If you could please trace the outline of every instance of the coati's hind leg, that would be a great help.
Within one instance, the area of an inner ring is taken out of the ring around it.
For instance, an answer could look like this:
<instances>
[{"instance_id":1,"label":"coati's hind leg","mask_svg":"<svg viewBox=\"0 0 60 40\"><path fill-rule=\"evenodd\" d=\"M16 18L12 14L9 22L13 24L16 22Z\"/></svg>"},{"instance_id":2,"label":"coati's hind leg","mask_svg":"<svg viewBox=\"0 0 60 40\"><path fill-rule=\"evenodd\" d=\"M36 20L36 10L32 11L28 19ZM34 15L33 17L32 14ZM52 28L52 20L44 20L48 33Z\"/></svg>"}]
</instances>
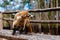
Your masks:
<instances>
[{"instance_id":1,"label":"coati's hind leg","mask_svg":"<svg viewBox=\"0 0 60 40\"><path fill-rule=\"evenodd\" d=\"M27 34L29 31L28 27L25 26L25 29L23 31L23 27L20 27L19 29L19 33L22 34Z\"/></svg>"},{"instance_id":2,"label":"coati's hind leg","mask_svg":"<svg viewBox=\"0 0 60 40\"><path fill-rule=\"evenodd\" d=\"M25 19L25 34L29 33L28 32L32 33L32 29L29 19Z\"/></svg>"},{"instance_id":3,"label":"coati's hind leg","mask_svg":"<svg viewBox=\"0 0 60 40\"><path fill-rule=\"evenodd\" d=\"M19 29L19 33L22 34L24 30L23 31L23 27L20 27Z\"/></svg>"},{"instance_id":4,"label":"coati's hind leg","mask_svg":"<svg viewBox=\"0 0 60 40\"><path fill-rule=\"evenodd\" d=\"M29 33L27 32L32 33L32 27L31 26L27 27L26 25L24 32L25 30L25 34L27 34Z\"/></svg>"},{"instance_id":5,"label":"coati's hind leg","mask_svg":"<svg viewBox=\"0 0 60 40\"><path fill-rule=\"evenodd\" d=\"M24 29L25 34L28 34L29 30L28 27L25 27L25 31Z\"/></svg>"},{"instance_id":6,"label":"coati's hind leg","mask_svg":"<svg viewBox=\"0 0 60 40\"><path fill-rule=\"evenodd\" d=\"M32 26L30 24L28 28L30 33L32 33Z\"/></svg>"}]
</instances>

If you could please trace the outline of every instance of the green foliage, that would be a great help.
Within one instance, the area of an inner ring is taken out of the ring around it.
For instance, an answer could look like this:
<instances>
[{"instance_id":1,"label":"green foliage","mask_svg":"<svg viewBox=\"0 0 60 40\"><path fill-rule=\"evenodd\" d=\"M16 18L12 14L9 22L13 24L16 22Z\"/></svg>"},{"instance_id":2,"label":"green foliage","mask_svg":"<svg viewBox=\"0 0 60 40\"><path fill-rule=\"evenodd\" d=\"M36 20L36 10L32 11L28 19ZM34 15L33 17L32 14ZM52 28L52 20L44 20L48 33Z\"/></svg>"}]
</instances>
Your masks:
<instances>
[{"instance_id":1,"label":"green foliage","mask_svg":"<svg viewBox=\"0 0 60 40\"><path fill-rule=\"evenodd\" d=\"M9 26L7 22L5 21L3 21L4 27L8 27Z\"/></svg>"},{"instance_id":2,"label":"green foliage","mask_svg":"<svg viewBox=\"0 0 60 40\"><path fill-rule=\"evenodd\" d=\"M4 6L9 5L9 2L8 1L4 1Z\"/></svg>"},{"instance_id":3,"label":"green foliage","mask_svg":"<svg viewBox=\"0 0 60 40\"><path fill-rule=\"evenodd\" d=\"M48 24L46 23L42 23L42 26L47 27L48 27Z\"/></svg>"},{"instance_id":4,"label":"green foliage","mask_svg":"<svg viewBox=\"0 0 60 40\"><path fill-rule=\"evenodd\" d=\"M32 0L24 0L24 3L28 3Z\"/></svg>"},{"instance_id":5,"label":"green foliage","mask_svg":"<svg viewBox=\"0 0 60 40\"><path fill-rule=\"evenodd\" d=\"M9 0L12 1L14 0Z\"/></svg>"},{"instance_id":6,"label":"green foliage","mask_svg":"<svg viewBox=\"0 0 60 40\"><path fill-rule=\"evenodd\" d=\"M60 7L60 0L58 0L58 4Z\"/></svg>"},{"instance_id":7,"label":"green foliage","mask_svg":"<svg viewBox=\"0 0 60 40\"><path fill-rule=\"evenodd\" d=\"M50 16L51 16L51 12L48 12L48 16L49 20L51 19Z\"/></svg>"},{"instance_id":8,"label":"green foliage","mask_svg":"<svg viewBox=\"0 0 60 40\"><path fill-rule=\"evenodd\" d=\"M9 18L10 16L10 14L6 14L8 15L4 14L3 17L5 18Z\"/></svg>"},{"instance_id":9,"label":"green foliage","mask_svg":"<svg viewBox=\"0 0 60 40\"><path fill-rule=\"evenodd\" d=\"M0 7L5 7L3 3L1 6L0 4Z\"/></svg>"}]
</instances>

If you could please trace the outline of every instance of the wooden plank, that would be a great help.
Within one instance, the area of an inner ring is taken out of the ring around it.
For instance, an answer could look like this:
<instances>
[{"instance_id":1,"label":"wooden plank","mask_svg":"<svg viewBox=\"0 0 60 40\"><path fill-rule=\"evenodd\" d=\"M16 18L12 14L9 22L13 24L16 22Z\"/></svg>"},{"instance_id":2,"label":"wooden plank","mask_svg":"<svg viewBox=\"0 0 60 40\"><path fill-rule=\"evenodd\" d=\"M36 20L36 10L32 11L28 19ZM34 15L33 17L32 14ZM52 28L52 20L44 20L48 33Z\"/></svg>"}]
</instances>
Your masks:
<instances>
[{"instance_id":1,"label":"wooden plank","mask_svg":"<svg viewBox=\"0 0 60 40\"><path fill-rule=\"evenodd\" d=\"M15 19L9 18L3 18L3 20L12 21ZM0 17L0 19L1 19L1 18Z\"/></svg>"},{"instance_id":2,"label":"wooden plank","mask_svg":"<svg viewBox=\"0 0 60 40\"><path fill-rule=\"evenodd\" d=\"M33 9L27 11L31 12L43 12L54 11L60 11L60 7L53 7L55 8L51 8L39 9ZM9 14L16 13L20 11L21 11L23 10L19 10L17 11L6 11L1 13L5 14Z\"/></svg>"},{"instance_id":3,"label":"wooden plank","mask_svg":"<svg viewBox=\"0 0 60 40\"><path fill-rule=\"evenodd\" d=\"M30 20L32 24L33 23L60 23L60 20Z\"/></svg>"},{"instance_id":4,"label":"wooden plank","mask_svg":"<svg viewBox=\"0 0 60 40\"><path fill-rule=\"evenodd\" d=\"M24 38L19 37L21 36L11 35L12 31L13 30L0 30L0 38L4 38L10 40L28 40Z\"/></svg>"},{"instance_id":5,"label":"wooden plank","mask_svg":"<svg viewBox=\"0 0 60 40\"><path fill-rule=\"evenodd\" d=\"M0 19L1 17L0 22L0 30L3 29L3 24L2 17L2 13L0 13Z\"/></svg>"},{"instance_id":6,"label":"wooden plank","mask_svg":"<svg viewBox=\"0 0 60 40\"><path fill-rule=\"evenodd\" d=\"M12 36L0 35L0 38L4 38L10 40L28 40L26 39L19 38Z\"/></svg>"},{"instance_id":7,"label":"wooden plank","mask_svg":"<svg viewBox=\"0 0 60 40\"><path fill-rule=\"evenodd\" d=\"M60 20L30 20L31 23L60 23ZM3 18L3 20L12 21L14 20L10 18Z\"/></svg>"},{"instance_id":8,"label":"wooden plank","mask_svg":"<svg viewBox=\"0 0 60 40\"><path fill-rule=\"evenodd\" d=\"M11 35L12 30L0 30L0 35L6 36L8 37L6 38L10 37L11 38L12 37L12 39L10 39L11 40L13 39L13 40L17 40L19 39L14 39L15 38L24 38L30 40L53 40L51 39L55 40L59 40L60 38L60 36L52 35L48 35L36 33L32 33L32 35L27 34L27 35L20 34L18 35ZM0 36L0 37L1 37L2 36Z\"/></svg>"},{"instance_id":9,"label":"wooden plank","mask_svg":"<svg viewBox=\"0 0 60 40\"><path fill-rule=\"evenodd\" d=\"M15 36L11 36L7 35L9 36L1 35L0 34L0 38L4 38L10 40L26 40L28 39L19 38L13 37Z\"/></svg>"}]
</instances>

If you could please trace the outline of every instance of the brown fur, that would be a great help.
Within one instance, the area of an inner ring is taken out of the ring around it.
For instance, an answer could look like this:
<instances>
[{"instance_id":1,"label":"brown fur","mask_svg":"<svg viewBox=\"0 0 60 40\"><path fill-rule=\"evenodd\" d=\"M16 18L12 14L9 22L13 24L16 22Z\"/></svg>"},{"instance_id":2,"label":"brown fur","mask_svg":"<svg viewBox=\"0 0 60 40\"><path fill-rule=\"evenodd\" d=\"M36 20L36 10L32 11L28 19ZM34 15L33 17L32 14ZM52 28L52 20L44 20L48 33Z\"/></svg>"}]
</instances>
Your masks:
<instances>
[{"instance_id":1,"label":"brown fur","mask_svg":"<svg viewBox=\"0 0 60 40\"><path fill-rule=\"evenodd\" d=\"M26 17L30 14L29 13L28 11L24 11L16 13L15 17L14 15L13 27L13 29L15 25L18 26L22 27L23 25L25 24L25 25L29 30L30 34L32 32L32 28L30 22L30 17ZM22 17L20 18L16 19L18 18L16 17ZM26 29L23 27L24 29L22 30ZM25 17L25 15L26 15L26 16Z\"/></svg>"}]
</instances>

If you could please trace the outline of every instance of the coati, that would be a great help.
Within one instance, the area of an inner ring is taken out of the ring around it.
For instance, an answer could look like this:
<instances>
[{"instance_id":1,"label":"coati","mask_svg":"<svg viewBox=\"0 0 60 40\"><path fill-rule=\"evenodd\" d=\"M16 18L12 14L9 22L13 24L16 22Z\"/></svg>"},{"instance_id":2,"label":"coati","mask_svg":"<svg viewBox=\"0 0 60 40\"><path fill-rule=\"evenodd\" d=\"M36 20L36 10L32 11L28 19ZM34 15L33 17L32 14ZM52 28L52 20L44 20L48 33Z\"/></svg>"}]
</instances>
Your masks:
<instances>
[{"instance_id":1,"label":"coati","mask_svg":"<svg viewBox=\"0 0 60 40\"><path fill-rule=\"evenodd\" d=\"M30 18L34 16L32 15L27 11L22 11L17 13L16 13L14 17L13 24L13 34L12 32L13 36L16 32L17 29L20 33L21 35L24 31L26 35L28 32L32 33L32 29L30 21Z\"/></svg>"}]
</instances>

